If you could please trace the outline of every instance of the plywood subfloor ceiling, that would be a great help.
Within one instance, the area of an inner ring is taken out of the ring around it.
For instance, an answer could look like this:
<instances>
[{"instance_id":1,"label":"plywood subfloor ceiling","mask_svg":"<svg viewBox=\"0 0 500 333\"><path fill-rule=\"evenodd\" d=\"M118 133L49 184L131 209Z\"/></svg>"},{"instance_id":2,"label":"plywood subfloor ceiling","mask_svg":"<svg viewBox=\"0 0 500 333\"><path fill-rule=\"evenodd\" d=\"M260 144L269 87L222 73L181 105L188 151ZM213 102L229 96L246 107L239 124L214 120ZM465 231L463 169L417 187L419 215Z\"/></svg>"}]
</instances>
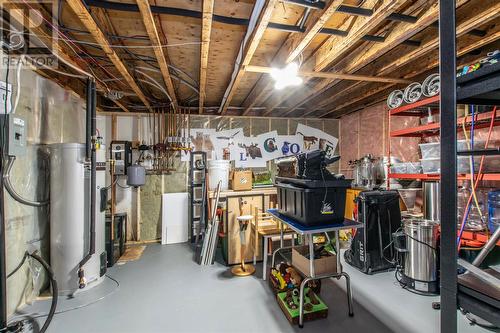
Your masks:
<instances>
[{"instance_id":1,"label":"plywood subfloor ceiling","mask_svg":"<svg viewBox=\"0 0 500 333\"><path fill-rule=\"evenodd\" d=\"M268 0L264 1L238 0L61 0L61 5L54 11L44 5L30 4L42 10L48 22L56 22L55 27L47 23L31 29L31 33L49 42L50 37L43 35L55 29L57 38L52 40L65 61L59 63L58 73L41 67L40 72L83 95L86 79L65 76L63 72L78 74L73 68L78 67L94 76L99 90L98 110L106 112L144 112L160 106L187 110L192 113L212 114L309 117L337 117L386 98L390 91L405 86L414 80L421 81L430 73L438 71L438 0ZM496 0L457 0L457 50L460 64L476 61L498 46L500 35L500 2ZM277 91L268 73L263 73L272 66L282 67L293 60L299 63L301 72L307 72L302 86ZM107 98L116 94L123 96L117 100ZM17 2L14 6L23 6L28 2Z\"/></svg>"}]
</instances>

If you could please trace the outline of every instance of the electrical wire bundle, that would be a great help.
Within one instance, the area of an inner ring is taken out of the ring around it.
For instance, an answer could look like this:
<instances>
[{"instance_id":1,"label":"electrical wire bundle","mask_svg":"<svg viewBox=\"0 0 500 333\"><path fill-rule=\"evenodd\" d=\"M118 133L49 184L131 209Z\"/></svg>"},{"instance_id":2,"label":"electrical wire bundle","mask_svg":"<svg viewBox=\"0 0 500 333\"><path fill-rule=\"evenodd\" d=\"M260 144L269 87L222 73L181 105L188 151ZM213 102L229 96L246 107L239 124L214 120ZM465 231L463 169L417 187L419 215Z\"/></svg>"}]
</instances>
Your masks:
<instances>
[{"instance_id":1,"label":"electrical wire bundle","mask_svg":"<svg viewBox=\"0 0 500 333\"><path fill-rule=\"evenodd\" d=\"M8 158L6 145L7 139L7 121L4 119L0 132L0 223L0 243L2 255L0 259L1 263L0 271L5 275L6 267L6 257L5 259L6 245L5 233L6 227L5 208L4 187L6 179L4 179L12 165L10 161L6 171L4 161ZM57 285L52 269L44 259L36 253L31 253L25 252L22 260L18 266L8 275L1 276L1 286L2 306L4 311L6 311L6 301L7 297L6 280L14 274L21 268L28 257L32 258L40 263L48 273L50 281L52 293L52 300L50 309L47 318L39 332L44 333L47 329L54 315L57 305L58 292ZM7 113L8 107L8 102L11 96L8 89L9 83L10 61L10 54L7 52L7 62L5 80L6 94L4 104L4 112ZM23 323L19 321L10 324L0 323L6 327L0 327L0 332L21 332L23 329ZM20 93L19 84L19 80L20 64L17 70L17 81L18 87L16 100L12 112L14 112L18 102ZM6 313L4 312L1 317L6 317Z\"/></svg>"},{"instance_id":2,"label":"electrical wire bundle","mask_svg":"<svg viewBox=\"0 0 500 333\"><path fill-rule=\"evenodd\" d=\"M57 282L55 279L54 273L48 263L36 253L29 253L26 251L21 262L19 264L12 272L7 275L7 278L9 278L15 274L24 264L27 258L30 257L34 259L42 265L47 272L49 277L51 287L52 295L52 299L50 309L46 319L42 327L39 332L42 333L46 332L53 318L56 311L57 304L58 298L58 293ZM23 321L16 321L8 325L6 329L0 331L1 332L21 332L23 328Z\"/></svg>"}]
</instances>

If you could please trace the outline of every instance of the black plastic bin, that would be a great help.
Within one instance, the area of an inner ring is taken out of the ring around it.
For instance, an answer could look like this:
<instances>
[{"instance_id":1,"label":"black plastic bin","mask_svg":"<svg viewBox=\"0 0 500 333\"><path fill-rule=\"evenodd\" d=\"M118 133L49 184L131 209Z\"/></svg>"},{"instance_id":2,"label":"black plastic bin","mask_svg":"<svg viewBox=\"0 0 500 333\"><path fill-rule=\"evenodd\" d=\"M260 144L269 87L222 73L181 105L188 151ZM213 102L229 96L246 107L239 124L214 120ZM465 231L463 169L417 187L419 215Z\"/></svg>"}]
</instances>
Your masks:
<instances>
[{"instance_id":1,"label":"black plastic bin","mask_svg":"<svg viewBox=\"0 0 500 333\"><path fill-rule=\"evenodd\" d=\"M314 187L309 186L305 187L287 182L288 183L279 182L276 184L278 197L278 207L280 212L285 215L296 220L303 225L314 226L324 224L339 223L344 220L346 193L347 188L350 188L351 180L337 180L335 181L328 181L328 186Z\"/></svg>"},{"instance_id":2,"label":"black plastic bin","mask_svg":"<svg viewBox=\"0 0 500 333\"><path fill-rule=\"evenodd\" d=\"M111 241L112 236L111 225L111 217L108 213L106 216L105 225L105 244L107 255L107 267L112 267L118 260L125 251L126 226L127 220L127 213L116 213L114 220L114 239L115 240Z\"/></svg>"}]
</instances>

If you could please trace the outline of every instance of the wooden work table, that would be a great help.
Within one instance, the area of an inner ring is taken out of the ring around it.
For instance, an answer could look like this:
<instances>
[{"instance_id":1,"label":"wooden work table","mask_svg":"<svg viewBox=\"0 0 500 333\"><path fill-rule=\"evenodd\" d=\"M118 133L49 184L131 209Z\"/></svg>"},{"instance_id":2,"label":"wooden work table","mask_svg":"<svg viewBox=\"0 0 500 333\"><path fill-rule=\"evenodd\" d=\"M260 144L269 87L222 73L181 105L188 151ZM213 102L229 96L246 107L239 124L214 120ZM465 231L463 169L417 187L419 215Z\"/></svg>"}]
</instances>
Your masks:
<instances>
[{"instance_id":1,"label":"wooden work table","mask_svg":"<svg viewBox=\"0 0 500 333\"><path fill-rule=\"evenodd\" d=\"M258 208L262 212L264 212L276 203L277 190L274 186L254 189L247 191L240 191L226 190L220 192L219 205L224 210L223 219L224 244L223 249L223 255L228 265L240 264L240 248L239 225L236 218L240 215L239 208L239 200L243 199L243 215L253 215L254 208ZM247 246L246 262L251 262L253 258L253 246ZM252 237L251 228L248 228L247 237L247 244L254 244ZM258 241L259 247L257 250L257 260L261 260L262 257L260 247L262 241L261 237ZM210 200L214 201L215 191L209 191L208 196Z\"/></svg>"}]
</instances>

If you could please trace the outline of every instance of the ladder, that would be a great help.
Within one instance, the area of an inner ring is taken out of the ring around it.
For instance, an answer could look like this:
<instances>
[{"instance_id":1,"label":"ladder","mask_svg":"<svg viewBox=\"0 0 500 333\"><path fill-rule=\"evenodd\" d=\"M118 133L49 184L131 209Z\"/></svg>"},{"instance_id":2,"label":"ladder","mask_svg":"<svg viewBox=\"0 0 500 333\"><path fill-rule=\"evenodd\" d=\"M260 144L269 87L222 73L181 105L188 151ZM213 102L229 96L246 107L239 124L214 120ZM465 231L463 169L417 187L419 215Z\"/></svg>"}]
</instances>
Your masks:
<instances>
[{"instance_id":1,"label":"ladder","mask_svg":"<svg viewBox=\"0 0 500 333\"><path fill-rule=\"evenodd\" d=\"M206 224L207 197L206 178L206 169L207 165L206 152L191 152L190 156L189 185L189 195L190 205L189 209L190 225L190 237L191 243L194 243L196 247L200 246L200 240L204 235Z\"/></svg>"}]
</instances>

